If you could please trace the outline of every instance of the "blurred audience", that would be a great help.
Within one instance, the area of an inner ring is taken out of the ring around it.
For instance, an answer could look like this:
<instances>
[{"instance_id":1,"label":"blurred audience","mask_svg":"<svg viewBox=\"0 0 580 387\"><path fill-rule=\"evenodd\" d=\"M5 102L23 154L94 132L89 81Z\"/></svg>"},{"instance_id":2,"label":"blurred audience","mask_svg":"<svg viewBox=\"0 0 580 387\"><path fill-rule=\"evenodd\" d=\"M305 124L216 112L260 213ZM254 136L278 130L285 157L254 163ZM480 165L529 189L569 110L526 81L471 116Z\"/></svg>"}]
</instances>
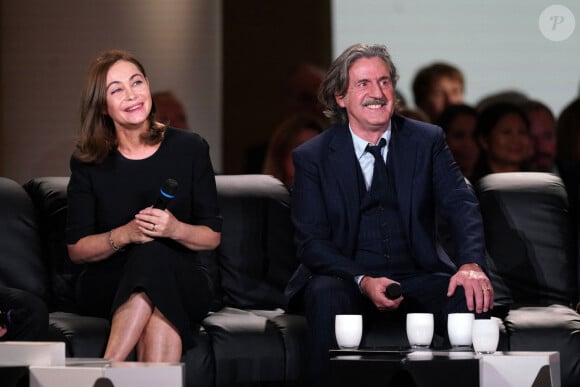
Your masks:
<instances>
[{"instance_id":1,"label":"blurred audience","mask_svg":"<svg viewBox=\"0 0 580 387\"><path fill-rule=\"evenodd\" d=\"M285 96L286 98L287 110L289 114L300 113L304 113L324 117L323 112L323 108L318 99L318 91L325 74L325 70L318 66L311 63L304 62L299 64L291 74L287 82Z\"/></svg>"},{"instance_id":2,"label":"blurred audience","mask_svg":"<svg viewBox=\"0 0 580 387\"><path fill-rule=\"evenodd\" d=\"M508 103L516 105L522 105L530 99L525 94L519 91L515 90L504 90L502 91L496 92L487 95L480 99L478 103L475 106L477 111L480 112L484 110L488 107L495 104L500 103Z\"/></svg>"},{"instance_id":3,"label":"blurred audience","mask_svg":"<svg viewBox=\"0 0 580 387\"><path fill-rule=\"evenodd\" d=\"M446 106L437 123L445 131L447 143L453 156L464 176L470 180L473 176L474 169L479 157L480 152L476 137L477 111L472 107L465 104L455 104Z\"/></svg>"},{"instance_id":4,"label":"blurred audience","mask_svg":"<svg viewBox=\"0 0 580 387\"><path fill-rule=\"evenodd\" d=\"M447 105L463 103L464 97L464 77L461 71L456 67L447 63L437 62L422 68L416 74L412 84L415 105L424 112L429 118L431 122L436 122Z\"/></svg>"},{"instance_id":5,"label":"blurred audience","mask_svg":"<svg viewBox=\"0 0 580 387\"><path fill-rule=\"evenodd\" d=\"M556 157L557 163L561 177L566 187L570 206L570 217L576 225L579 219L580 191L580 97L570 103L563 109L558 118L556 126L557 138ZM580 243L580 239L576 242Z\"/></svg>"},{"instance_id":6,"label":"blurred audience","mask_svg":"<svg viewBox=\"0 0 580 387\"><path fill-rule=\"evenodd\" d=\"M529 158L531 145L529 121L525 113L518 105L500 102L489 106L478 114L476 129L476 135L482 151L473 175L474 181L490 173L523 171L528 169L527 163Z\"/></svg>"},{"instance_id":7,"label":"blurred audience","mask_svg":"<svg viewBox=\"0 0 580 387\"><path fill-rule=\"evenodd\" d=\"M291 186L294 176L294 167L291 156L291 153L294 148L312 138L322 132L324 128L324 123L316 116L308 114L295 114L286 119L277 127L272 136L268 145L266 155L264 162L263 173L271 175L282 181L288 188Z\"/></svg>"},{"instance_id":8,"label":"blurred audience","mask_svg":"<svg viewBox=\"0 0 580 387\"><path fill-rule=\"evenodd\" d=\"M557 159L564 162L580 161L580 98L578 98L565 107L560 114L557 121Z\"/></svg>"},{"instance_id":9,"label":"blurred audience","mask_svg":"<svg viewBox=\"0 0 580 387\"><path fill-rule=\"evenodd\" d=\"M318 93L320 85L325 74L325 70L317 65L307 62L302 62L293 68L288 77L284 79L283 85L279 91L282 95L283 111L280 120L295 114L304 114L316 117L324 123L324 127L328 126L328 121L323 113L323 108L318 99ZM264 170L268 149L268 140L274 135L273 130L275 130L274 126L269 131L270 135L263 141L252 145L246 149L245 156L244 169L245 173L259 173Z\"/></svg>"},{"instance_id":10,"label":"blurred audience","mask_svg":"<svg viewBox=\"0 0 580 387\"><path fill-rule=\"evenodd\" d=\"M429 118L422 110L418 109L414 109L407 107L397 107L395 113L405 117L419 121L426 122L430 122Z\"/></svg>"},{"instance_id":11,"label":"blurred audience","mask_svg":"<svg viewBox=\"0 0 580 387\"><path fill-rule=\"evenodd\" d=\"M162 91L152 94L155 112L155 120L156 120L166 125L180 129L189 130L189 127L187 121L187 115L182 103L179 100L171 91Z\"/></svg>"},{"instance_id":12,"label":"blurred audience","mask_svg":"<svg viewBox=\"0 0 580 387\"><path fill-rule=\"evenodd\" d=\"M549 107L540 101L532 100L522 103L522 109L526 112L530 125L530 131L532 143L530 161L532 170L536 171L558 173L558 169L555 162L556 156L556 123L554 115Z\"/></svg>"}]
</instances>

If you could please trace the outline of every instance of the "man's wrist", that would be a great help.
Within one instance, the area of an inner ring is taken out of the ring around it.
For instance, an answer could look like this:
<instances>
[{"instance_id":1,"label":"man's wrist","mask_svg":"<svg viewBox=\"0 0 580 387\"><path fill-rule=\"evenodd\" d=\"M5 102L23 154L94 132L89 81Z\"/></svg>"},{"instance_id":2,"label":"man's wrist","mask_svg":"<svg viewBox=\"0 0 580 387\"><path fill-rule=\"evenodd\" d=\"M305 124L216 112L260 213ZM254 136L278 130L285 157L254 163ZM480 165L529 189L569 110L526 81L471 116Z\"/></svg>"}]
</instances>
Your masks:
<instances>
[{"instance_id":1,"label":"man's wrist","mask_svg":"<svg viewBox=\"0 0 580 387\"><path fill-rule=\"evenodd\" d=\"M462 265L461 264L461 268L472 270L484 271L483 270L483 269L479 264L474 262L469 262L471 263L466 263Z\"/></svg>"},{"instance_id":2,"label":"man's wrist","mask_svg":"<svg viewBox=\"0 0 580 387\"><path fill-rule=\"evenodd\" d=\"M361 285L362 281L365 276L366 275L359 275L354 277L356 283L359 288L359 289L362 293Z\"/></svg>"}]
</instances>

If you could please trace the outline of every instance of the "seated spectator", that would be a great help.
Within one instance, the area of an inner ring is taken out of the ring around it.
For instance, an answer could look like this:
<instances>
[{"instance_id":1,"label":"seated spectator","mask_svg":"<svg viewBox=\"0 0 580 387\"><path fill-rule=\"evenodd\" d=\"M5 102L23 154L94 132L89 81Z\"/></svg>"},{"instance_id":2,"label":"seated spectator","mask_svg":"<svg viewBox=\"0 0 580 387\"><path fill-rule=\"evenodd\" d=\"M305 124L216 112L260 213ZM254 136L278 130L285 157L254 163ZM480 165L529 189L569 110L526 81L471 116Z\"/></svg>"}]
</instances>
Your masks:
<instances>
[{"instance_id":1,"label":"seated spectator","mask_svg":"<svg viewBox=\"0 0 580 387\"><path fill-rule=\"evenodd\" d=\"M43 300L31 293L18 289L0 286L0 341L41 341L47 339L48 321L48 310Z\"/></svg>"},{"instance_id":2,"label":"seated spectator","mask_svg":"<svg viewBox=\"0 0 580 387\"><path fill-rule=\"evenodd\" d=\"M566 162L573 162L580 161L580 98L578 98L565 107L560 114L557 121L557 156L558 160Z\"/></svg>"},{"instance_id":3,"label":"seated spectator","mask_svg":"<svg viewBox=\"0 0 580 387\"><path fill-rule=\"evenodd\" d=\"M530 100L521 105L526 113L530 124L530 130L532 142L531 165L531 169L536 171L558 173L555 162L556 152L556 127L555 118L550 108L543 103L538 101Z\"/></svg>"},{"instance_id":4,"label":"seated spectator","mask_svg":"<svg viewBox=\"0 0 580 387\"><path fill-rule=\"evenodd\" d=\"M291 186L294 176L294 167L291 156L291 153L294 148L322 132L324 128L323 122L316 117L306 114L297 114L291 116L283 121L276 129L273 134L268 145L264 164L263 173L271 175L282 181L288 188Z\"/></svg>"},{"instance_id":5,"label":"seated spectator","mask_svg":"<svg viewBox=\"0 0 580 387\"><path fill-rule=\"evenodd\" d=\"M580 97L566 106L559 115L556 126L557 138L557 142L556 159L560 175L565 185L568 195L570 206L570 217L574 220L577 228L576 220L579 219L578 213L580 202Z\"/></svg>"},{"instance_id":6,"label":"seated spectator","mask_svg":"<svg viewBox=\"0 0 580 387\"><path fill-rule=\"evenodd\" d=\"M463 103L464 95L464 78L462 72L456 67L450 64L444 63L434 63L419 70L413 81L412 86L415 104L417 107L427 114L431 122L436 122L446 106L450 104L458 104Z\"/></svg>"},{"instance_id":7,"label":"seated spectator","mask_svg":"<svg viewBox=\"0 0 580 387\"><path fill-rule=\"evenodd\" d=\"M311 63L304 62L299 64L291 74L287 82L285 92L287 111L291 114L309 114L324 117L322 112L324 110L318 100L318 90L323 78L325 74L325 69Z\"/></svg>"},{"instance_id":8,"label":"seated spectator","mask_svg":"<svg viewBox=\"0 0 580 387\"><path fill-rule=\"evenodd\" d=\"M479 157L480 152L475 135L477 119L477 113L474 107L462 104L456 105L448 105L441 115L437 123L446 133L446 140L451 152L461 171L466 178L471 179L474 171L475 165Z\"/></svg>"},{"instance_id":9,"label":"seated spectator","mask_svg":"<svg viewBox=\"0 0 580 387\"><path fill-rule=\"evenodd\" d=\"M189 127L187 121L187 115L182 104L172 92L168 91L163 91L152 94L155 112L155 120L156 120L166 125L180 129L189 130Z\"/></svg>"},{"instance_id":10,"label":"seated spectator","mask_svg":"<svg viewBox=\"0 0 580 387\"><path fill-rule=\"evenodd\" d=\"M396 113L402 116L419 121L426 122L430 122L429 118L422 110L418 109L414 109L407 107L397 107L396 109Z\"/></svg>"},{"instance_id":11,"label":"seated spectator","mask_svg":"<svg viewBox=\"0 0 580 387\"><path fill-rule=\"evenodd\" d=\"M527 95L517 90L505 90L497 92L485 96L479 100L475 107L478 112L485 110L489 106L499 103L509 103L517 105L522 105L526 103L529 99Z\"/></svg>"},{"instance_id":12,"label":"seated spectator","mask_svg":"<svg viewBox=\"0 0 580 387\"><path fill-rule=\"evenodd\" d=\"M508 103L498 103L489 106L479 114L476 127L476 135L482 151L473 175L474 181L490 173L526 171L529 157L531 144L529 121L524 111L516 105Z\"/></svg>"}]
</instances>

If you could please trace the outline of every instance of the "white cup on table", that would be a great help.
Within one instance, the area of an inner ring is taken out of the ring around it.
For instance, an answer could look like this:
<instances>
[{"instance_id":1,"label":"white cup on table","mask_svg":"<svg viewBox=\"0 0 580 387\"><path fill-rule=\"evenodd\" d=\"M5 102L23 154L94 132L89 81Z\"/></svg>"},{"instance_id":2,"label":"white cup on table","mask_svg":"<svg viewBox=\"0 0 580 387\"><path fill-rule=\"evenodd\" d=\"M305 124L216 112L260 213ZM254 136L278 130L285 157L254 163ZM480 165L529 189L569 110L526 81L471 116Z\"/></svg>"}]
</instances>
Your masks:
<instances>
[{"instance_id":1,"label":"white cup on table","mask_svg":"<svg viewBox=\"0 0 580 387\"><path fill-rule=\"evenodd\" d=\"M449 341L453 349L471 349L472 341L472 328L474 320L474 313L450 313L448 316L447 328Z\"/></svg>"},{"instance_id":2,"label":"white cup on table","mask_svg":"<svg viewBox=\"0 0 580 387\"><path fill-rule=\"evenodd\" d=\"M406 319L406 330L409 343L412 348L426 348L430 347L434 332L434 321L433 314L429 313L408 313Z\"/></svg>"},{"instance_id":3,"label":"white cup on table","mask_svg":"<svg viewBox=\"0 0 580 387\"><path fill-rule=\"evenodd\" d=\"M338 345L340 349L357 349L362 339L363 323L362 315L343 315L335 315L335 334Z\"/></svg>"},{"instance_id":4,"label":"white cup on table","mask_svg":"<svg viewBox=\"0 0 580 387\"><path fill-rule=\"evenodd\" d=\"M499 341L499 326L498 321L494 318L489 319L478 319L473 321L472 338L474 351L481 354L491 354L496 352Z\"/></svg>"}]
</instances>

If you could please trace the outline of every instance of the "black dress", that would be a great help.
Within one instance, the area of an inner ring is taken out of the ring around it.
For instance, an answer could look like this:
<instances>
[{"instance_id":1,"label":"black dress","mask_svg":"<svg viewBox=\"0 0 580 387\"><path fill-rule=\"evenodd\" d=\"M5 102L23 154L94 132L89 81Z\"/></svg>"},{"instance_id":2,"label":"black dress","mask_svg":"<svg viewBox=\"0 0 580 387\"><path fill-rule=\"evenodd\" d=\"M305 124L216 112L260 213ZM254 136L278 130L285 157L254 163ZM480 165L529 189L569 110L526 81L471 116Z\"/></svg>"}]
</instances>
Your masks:
<instances>
[{"instance_id":1,"label":"black dress","mask_svg":"<svg viewBox=\"0 0 580 387\"><path fill-rule=\"evenodd\" d=\"M168 178L174 178L179 184L175 198L170 201L167 208L180 221L196 225L205 225L217 232L221 231L221 218L218 207L214 174L209 155L209 147L205 140L193 133L168 127L158 150L150 157L140 160L127 159L116 151L100 164L82 163L73 157L70 162L71 174L68 191L67 243L73 244L85 236L106 232L129 222L141 210L153 204L161 187ZM174 241L164 238L159 238L151 242L143 244L131 244L103 261L87 264L77 282L77 300L86 314L110 318L118 307L128 300L131 294L137 291L144 291L159 310L177 329L181 337L184 351L194 345L193 330L197 323L207 314L213 297L211 280L195 252Z\"/></svg>"}]
</instances>

